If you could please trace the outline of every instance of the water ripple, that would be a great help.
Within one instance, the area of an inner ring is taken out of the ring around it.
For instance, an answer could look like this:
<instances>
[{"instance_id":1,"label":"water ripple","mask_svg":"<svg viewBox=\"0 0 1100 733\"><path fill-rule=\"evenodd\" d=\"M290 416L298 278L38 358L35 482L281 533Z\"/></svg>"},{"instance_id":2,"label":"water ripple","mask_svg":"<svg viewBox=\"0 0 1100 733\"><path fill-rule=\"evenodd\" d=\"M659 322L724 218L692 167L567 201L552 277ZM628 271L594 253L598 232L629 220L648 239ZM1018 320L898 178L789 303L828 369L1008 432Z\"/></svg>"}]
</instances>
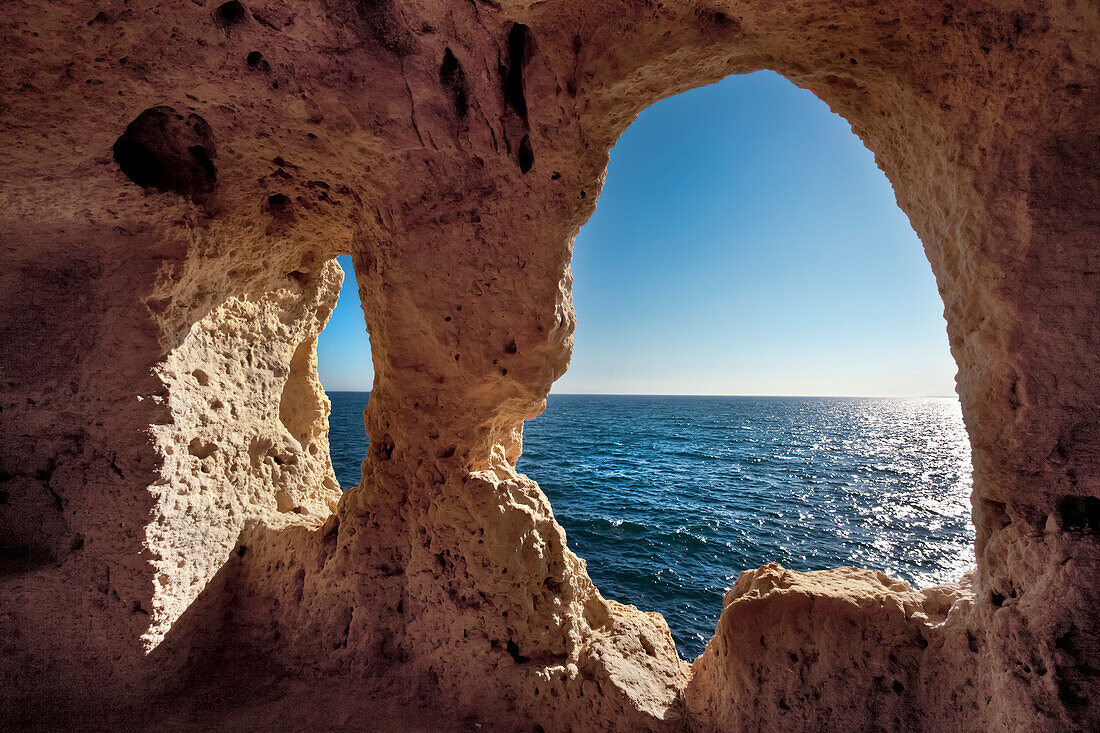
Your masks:
<instances>
[{"instance_id":1,"label":"water ripple","mask_svg":"<svg viewBox=\"0 0 1100 733\"><path fill-rule=\"evenodd\" d=\"M698 397L624 397L551 395L546 413L526 425L520 469L537 481L549 497L572 550L588 561L588 571L605 596L665 615L681 653L688 659L699 653L714 630L723 594L740 572L774 560L799 571L853 565L882 569L920 588L954 579L974 563L969 497L971 489L970 448L957 399L877 399ZM334 466L342 486L356 483L366 445L361 431L365 393L333 393L330 438Z\"/></svg>"}]
</instances>

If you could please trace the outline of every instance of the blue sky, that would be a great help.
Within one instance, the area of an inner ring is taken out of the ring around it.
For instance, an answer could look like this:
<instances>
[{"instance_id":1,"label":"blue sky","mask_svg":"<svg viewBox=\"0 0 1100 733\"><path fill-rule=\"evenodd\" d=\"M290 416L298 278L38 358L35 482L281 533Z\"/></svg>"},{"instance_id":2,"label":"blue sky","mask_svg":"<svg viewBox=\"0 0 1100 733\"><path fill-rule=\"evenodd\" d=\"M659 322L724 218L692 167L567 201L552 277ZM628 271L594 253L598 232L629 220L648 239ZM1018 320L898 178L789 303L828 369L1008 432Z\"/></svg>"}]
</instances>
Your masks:
<instances>
[{"instance_id":1,"label":"blue sky","mask_svg":"<svg viewBox=\"0 0 1100 733\"><path fill-rule=\"evenodd\" d=\"M921 245L895 201L890 184L846 122L813 95L771 72L758 72L678 95L646 109L613 148L606 184L593 217L577 237L573 259L574 297L578 320L573 361L567 374L554 385L555 393L833 395L954 395L955 365L948 351L942 304ZM347 274L339 304L318 345L321 379L328 390L370 389L373 373L349 257L340 258Z\"/></svg>"},{"instance_id":2,"label":"blue sky","mask_svg":"<svg viewBox=\"0 0 1100 733\"><path fill-rule=\"evenodd\" d=\"M318 339L318 369L322 383L327 391L370 391L374 377L369 344L350 255L344 255L337 258L344 272L344 279L337 305L328 323Z\"/></svg>"}]
</instances>

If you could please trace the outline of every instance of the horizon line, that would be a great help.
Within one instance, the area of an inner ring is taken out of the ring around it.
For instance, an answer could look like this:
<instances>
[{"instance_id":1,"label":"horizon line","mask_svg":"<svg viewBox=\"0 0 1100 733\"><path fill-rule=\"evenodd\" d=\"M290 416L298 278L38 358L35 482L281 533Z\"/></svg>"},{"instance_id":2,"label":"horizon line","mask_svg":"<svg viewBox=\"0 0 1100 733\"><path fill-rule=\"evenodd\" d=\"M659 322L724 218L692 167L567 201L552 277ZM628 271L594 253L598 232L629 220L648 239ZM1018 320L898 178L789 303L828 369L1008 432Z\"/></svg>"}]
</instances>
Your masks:
<instances>
[{"instance_id":1,"label":"horizon line","mask_svg":"<svg viewBox=\"0 0 1100 733\"><path fill-rule=\"evenodd\" d=\"M573 392L565 393L551 392L549 396L584 396L617 397L757 397L780 398L802 398L867 399L959 399L957 394L890 395L874 394L846 395L783 394L709 393L647 393ZM325 390L326 394L335 393L349 393L368 394L373 390L341 389Z\"/></svg>"}]
</instances>

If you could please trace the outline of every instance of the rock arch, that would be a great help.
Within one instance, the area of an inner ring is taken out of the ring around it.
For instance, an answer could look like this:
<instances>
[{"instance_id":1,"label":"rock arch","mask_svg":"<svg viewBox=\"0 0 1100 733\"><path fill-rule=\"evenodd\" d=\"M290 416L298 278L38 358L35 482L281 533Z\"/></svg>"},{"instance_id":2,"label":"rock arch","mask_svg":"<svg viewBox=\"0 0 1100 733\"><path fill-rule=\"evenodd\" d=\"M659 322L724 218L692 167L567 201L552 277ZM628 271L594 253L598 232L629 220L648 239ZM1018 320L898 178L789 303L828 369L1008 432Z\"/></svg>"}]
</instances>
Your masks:
<instances>
[{"instance_id":1,"label":"rock arch","mask_svg":"<svg viewBox=\"0 0 1100 733\"><path fill-rule=\"evenodd\" d=\"M13 10L2 31L11 66L4 79L3 393L2 605L4 712L27 726L78 714L118 722L161 694L164 724L265 724L330 719L368 727L382 709L416 723L401 701L516 728L719 729L820 726L1087 728L1098 716L1095 700L1098 458L1097 151L1097 14L1087 4L749 3L434 3L259 0L213 6L73 2ZM572 238L594 208L611 144L643 107L675 92L762 67L773 69L827 101L872 149L923 242L940 286L974 458L978 568L972 584L915 594L868 570L799 575L769 566L743 576L730 594L712 647L692 668L678 660L663 619L599 598L535 484L514 472L524 418L534 417L569 359L573 318L568 267ZM320 331L339 289L333 256L353 253L377 377L365 423L372 442L360 486L336 499L326 452L301 451L300 435L324 435L324 410L293 410L294 436L279 413L289 378L304 400L314 379L309 358L294 355Z\"/></svg>"}]
</instances>

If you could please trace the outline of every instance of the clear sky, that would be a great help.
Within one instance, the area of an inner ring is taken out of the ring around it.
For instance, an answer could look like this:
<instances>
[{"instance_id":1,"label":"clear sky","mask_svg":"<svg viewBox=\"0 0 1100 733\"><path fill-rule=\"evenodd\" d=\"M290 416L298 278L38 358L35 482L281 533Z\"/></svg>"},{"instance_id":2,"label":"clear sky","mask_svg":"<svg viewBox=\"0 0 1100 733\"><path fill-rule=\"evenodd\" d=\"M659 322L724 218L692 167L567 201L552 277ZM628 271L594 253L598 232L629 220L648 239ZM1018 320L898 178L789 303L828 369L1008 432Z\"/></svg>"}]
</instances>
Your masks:
<instances>
[{"instance_id":1,"label":"clear sky","mask_svg":"<svg viewBox=\"0 0 1100 733\"><path fill-rule=\"evenodd\" d=\"M557 393L830 395L953 395L956 367L948 351L942 303L920 243L894 199L891 186L846 122L815 97L771 72L759 72L682 94L647 108L617 143L595 214L577 238L573 259L574 297L578 321L572 365L553 390ZM373 374L349 258L340 258L347 274L339 304L318 345L321 379L328 390L370 389Z\"/></svg>"},{"instance_id":2,"label":"clear sky","mask_svg":"<svg viewBox=\"0 0 1100 733\"><path fill-rule=\"evenodd\" d=\"M344 272L344 279L337 305L328 323L318 339L318 369L322 383L327 391L370 391L374 375L371 359L369 340L366 330L350 255L343 255L337 258Z\"/></svg>"}]
</instances>

